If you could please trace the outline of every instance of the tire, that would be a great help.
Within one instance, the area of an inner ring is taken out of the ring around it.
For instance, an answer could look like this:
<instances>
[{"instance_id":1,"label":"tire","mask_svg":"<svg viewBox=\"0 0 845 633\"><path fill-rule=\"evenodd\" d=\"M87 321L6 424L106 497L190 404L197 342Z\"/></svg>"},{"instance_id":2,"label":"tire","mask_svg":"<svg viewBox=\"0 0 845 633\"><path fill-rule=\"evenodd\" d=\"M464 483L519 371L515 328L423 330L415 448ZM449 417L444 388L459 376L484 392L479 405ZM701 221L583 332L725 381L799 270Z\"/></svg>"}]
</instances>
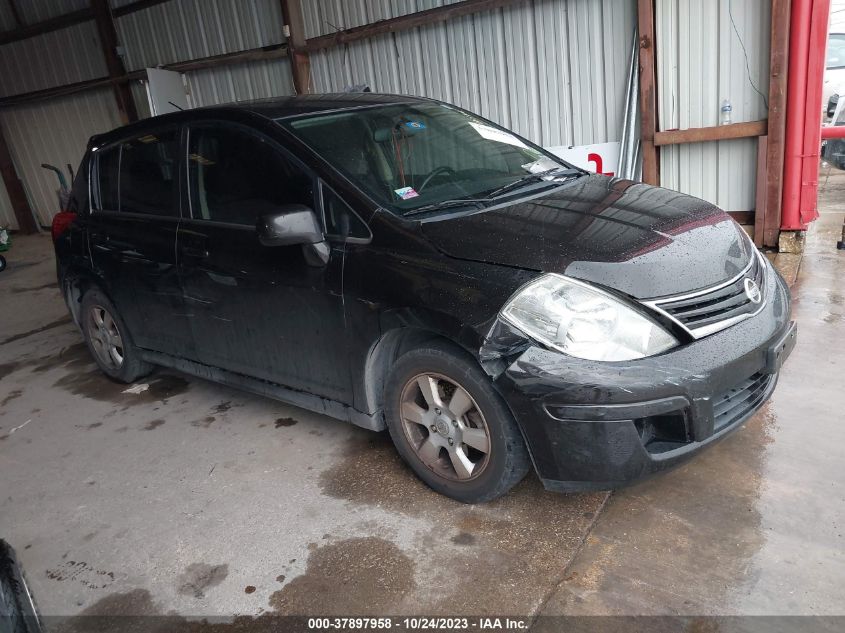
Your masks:
<instances>
[{"instance_id":1,"label":"tire","mask_svg":"<svg viewBox=\"0 0 845 633\"><path fill-rule=\"evenodd\" d=\"M151 372L154 367L142 359L139 351L132 342L128 329L114 306L101 290L93 288L85 293L82 299L80 317L83 334L90 352L101 371L115 381L126 383L130 383Z\"/></svg>"},{"instance_id":2,"label":"tire","mask_svg":"<svg viewBox=\"0 0 845 633\"><path fill-rule=\"evenodd\" d=\"M489 378L470 355L447 344L435 341L401 356L395 364L385 386L384 398L388 429L397 451L418 477L434 490L463 503L479 503L492 500L504 494L523 479L530 467L530 458L520 431L509 409L493 387Z\"/></svg>"},{"instance_id":3,"label":"tire","mask_svg":"<svg viewBox=\"0 0 845 633\"><path fill-rule=\"evenodd\" d=\"M18 561L12 548L4 541L0 539L0 623L4 624L2 631L10 633L40 633L41 629L33 601Z\"/></svg>"},{"instance_id":4,"label":"tire","mask_svg":"<svg viewBox=\"0 0 845 633\"><path fill-rule=\"evenodd\" d=\"M4 256L0 255L0 272L1 272L6 269L7 264L6 260Z\"/></svg>"}]
</instances>

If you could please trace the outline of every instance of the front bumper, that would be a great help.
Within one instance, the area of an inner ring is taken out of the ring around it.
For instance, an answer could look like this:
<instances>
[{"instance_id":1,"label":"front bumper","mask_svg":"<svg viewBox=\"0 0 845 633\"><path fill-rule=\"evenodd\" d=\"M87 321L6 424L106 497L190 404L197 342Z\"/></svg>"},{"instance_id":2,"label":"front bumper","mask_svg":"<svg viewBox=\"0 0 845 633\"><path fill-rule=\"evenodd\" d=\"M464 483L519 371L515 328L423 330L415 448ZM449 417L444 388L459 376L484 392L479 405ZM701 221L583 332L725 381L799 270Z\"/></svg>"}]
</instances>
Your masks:
<instances>
[{"instance_id":1,"label":"front bumper","mask_svg":"<svg viewBox=\"0 0 845 633\"><path fill-rule=\"evenodd\" d=\"M533 345L524 351L494 379L497 387L509 405L524 434L537 471L547 489L567 491L617 488L677 465L737 428L765 403L775 387L781 365L796 344L797 328L789 319L789 293L783 280L770 269L767 282L767 305L758 315L720 332L688 344L660 356L622 363L603 363L577 359Z\"/></svg>"}]
</instances>

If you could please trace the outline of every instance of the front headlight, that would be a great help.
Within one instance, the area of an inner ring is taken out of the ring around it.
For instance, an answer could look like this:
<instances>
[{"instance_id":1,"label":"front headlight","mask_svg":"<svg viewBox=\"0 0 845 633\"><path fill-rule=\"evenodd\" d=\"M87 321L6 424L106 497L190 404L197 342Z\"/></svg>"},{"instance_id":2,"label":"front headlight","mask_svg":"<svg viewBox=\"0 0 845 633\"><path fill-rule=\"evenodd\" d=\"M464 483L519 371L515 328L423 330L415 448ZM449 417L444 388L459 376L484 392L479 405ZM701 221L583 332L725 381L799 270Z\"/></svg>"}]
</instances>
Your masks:
<instances>
[{"instance_id":1,"label":"front headlight","mask_svg":"<svg viewBox=\"0 0 845 633\"><path fill-rule=\"evenodd\" d=\"M530 337L557 350L578 358L601 361L624 361L655 355L678 345L678 341L661 327L608 293L581 282L556 274L547 274L525 286L513 296L501 311L500 317Z\"/></svg>"}]
</instances>

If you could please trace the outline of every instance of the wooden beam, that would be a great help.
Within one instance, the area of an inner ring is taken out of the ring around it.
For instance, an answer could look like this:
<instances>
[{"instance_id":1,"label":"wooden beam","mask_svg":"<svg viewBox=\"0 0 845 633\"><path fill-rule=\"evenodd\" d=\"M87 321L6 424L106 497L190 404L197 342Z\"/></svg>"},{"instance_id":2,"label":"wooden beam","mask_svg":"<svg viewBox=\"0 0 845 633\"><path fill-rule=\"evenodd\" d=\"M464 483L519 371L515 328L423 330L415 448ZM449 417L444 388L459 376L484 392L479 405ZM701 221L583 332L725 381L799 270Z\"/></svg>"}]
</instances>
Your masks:
<instances>
[{"instance_id":1,"label":"wooden beam","mask_svg":"<svg viewBox=\"0 0 845 633\"><path fill-rule=\"evenodd\" d=\"M38 229L22 183L18 177L3 133L2 126L0 126L0 172L20 230L24 234L36 233Z\"/></svg>"},{"instance_id":2,"label":"wooden beam","mask_svg":"<svg viewBox=\"0 0 845 633\"><path fill-rule=\"evenodd\" d=\"M657 129L654 28L654 0L638 0L639 63L641 129L642 177L643 182L654 185L660 185L657 150L655 142L655 134Z\"/></svg>"},{"instance_id":3,"label":"wooden beam","mask_svg":"<svg viewBox=\"0 0 845 633\"><path fill-rule=\"evenodd\" d=\"M768 129L767 120L755 121L708 127L663 131L654 133L654 146L662 146L734 139L758 137L766 134Z\"/></svg>"},{"instance_id":4,"label":"wooden beam","mask_svg":"<svg viewBox=\"0 0 845 633\"><path fill-rule=\"evenodd\" d=\"M94 79L81 81L63 85L0 98L0 107L7 107L40 100L72 94L105 86L109 86L113 83L110 77L101 77Z\"/></svg>"},{"instance_id":5,"label":"wooden beam","mask_svg":"<svg viewBox=\"0 0 845 633\"><path fill-rule=\"evenodd\" d=\"M95 18L92 8L88 7L54 17L43 21L8 31L0 33L0 45L22 40L92 20ZM170 0L139 0L113 10L116 18L160 4Z\"/></svg>"},{"instance_id":6,"label":"wooden beam","mask_svg":"<svg viewBox=\"0 0 845 633\"><path fill-rule=\"evenodd\" d=\"M297 94L307 94L312 92L312 80L310 68L310 58L308 53L305 49L306 45L305 31L302 10L302 0L281 0L282 13L290 52L291 63L290 64L294 87Z\"/></svg>"},{"instance_id":7,"label":"wooden beam","mask_svg":"<svg viewBox=\"0 0 845 633\"><path fill-rule=\"evenodd\" d=\"M161 65L162 69L180 72L186 72L255 61L263 61L282 58L288 56L289 52L287 44L275 44L262 47L190 60ZM143 79L147 76L144 69L129 73L129 79Z\"/></svg>"},{"instance_id":8,"label":"wooden beam","mask_svg":"<svg viewBox=\"0 0 845 633\"><path fill-rule=\"evenodd\" d=\"M92 19L93 14L90 8L84 8L58 16L13 30L0 33L0 45L6 44L64 28Z\"/></svg>"},{"instance_id":9,"label":"wooden beam","mask_svg":"<svg viewBox=\"0 0 845 633\"><path fill-rule=\"evenodd\" d=\"M767 213L767 165L768 137L764 135L759 137L758 141L757 156L756 185L754 224L754 232L753 237L755 245L759 248L763 246L764 238L764 223Z\"/></svg>"},{"instance_id":10,"label":"wooden beam","mask_svg":"<svg viewBox=\"0 0 845 633\"><path fill-rule=\"evenodd\" d=\"M94 12L95 19L103 53L110 78L118 81L113 86L121 120L125 124L138 120L138 115L128 82L125 78L127 73L122 60L117 53L118 41L114 20L108 0L91 0L91 7Z\"/></svg>"},{"instance_id":11,"label":"wooden beam","mask_svg":"<svg viewBox=\"0 0 845 633\"><path fill-rule=\"evenodd\" d=\"M169 1L170 0L135 0L137 1L113 9L112 11L115 18L123 17L132 13L150 8Z\"/></svg>"},{"instance_id":12,"label":"wooden beam","mask_svg":"<svg viewBox=\"0 0 845 633\"><path fill-rule=\"evenodd\" d=\"M394 33L443 22L475 13L490 11L512 5L525 4L528 0L466 0L456 3L382 20L369 24L342 30L308 39L303 50L307 52L314 52L389 33Z\"/></svg>"},{"instance_id":13,"label":"wooden beam","mask_svg":"<svg viewBox=\"0 0 845 633\"><path fill-rule=\"evenodd\" d=\"M772 0L771 24L768 131L766 170L766 204L762 232L762 245L772 247L778 247L782 210L783 179L786 127L787 77L788 67L791 6L791 0Z\"/></svg>"},{"instance_id":14,"label":"wooden beam","mask_svg":"<svg viewBox=\"0 0 845 633\"><path fill-rule=\"evenodd\" d=\"M754 220L755 211L729 211L728 214L741 225L751 225Z\"/></svg>"}]
</instances>

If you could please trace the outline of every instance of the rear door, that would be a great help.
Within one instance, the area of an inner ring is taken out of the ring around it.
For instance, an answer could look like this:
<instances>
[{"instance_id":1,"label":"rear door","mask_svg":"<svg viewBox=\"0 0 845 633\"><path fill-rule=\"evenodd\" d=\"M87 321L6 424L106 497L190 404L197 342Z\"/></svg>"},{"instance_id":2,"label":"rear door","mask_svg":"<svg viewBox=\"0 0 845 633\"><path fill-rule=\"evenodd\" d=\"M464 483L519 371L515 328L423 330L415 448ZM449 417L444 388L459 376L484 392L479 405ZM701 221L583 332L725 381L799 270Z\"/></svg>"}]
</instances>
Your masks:
<instances>
[{"instance_id":1,"label":"rear door","mask_svg":"<svg viewBox=\"0 0 845 633\"><path fill-rule=\"evenodd\" d=\"M181 128L177 126L147 132L99 149L94 154L94 168L91 173L92 205L89 234L91 258L105 283L105 288L127 326L135 344L143 348L181 356L189 352L192 342L176 266L176 238L180 215L180 169L185 171L181 155Z\"/></svg>"},{"instance_id":2,"label":"rear door","mask_svg":"<svg viewBox=\"0 0 845 633\"><path fill-rule=\"evenodd\" d=\"M179 230L179 260L186 305L190 313L197 360L205 364L252 376L347 403L351 402L351 386L344 324L341 280L342 260L335 250L326 265L308 264L301 245L266 247L259 242L256 227L258 216L278 210L280 205L295 203L315 208L315 178L303 165L273 140L247 127L224 122L211 121L189 127L188 154L188 183L191 217L186 217Z\"/></svg>"}]
</instances>

